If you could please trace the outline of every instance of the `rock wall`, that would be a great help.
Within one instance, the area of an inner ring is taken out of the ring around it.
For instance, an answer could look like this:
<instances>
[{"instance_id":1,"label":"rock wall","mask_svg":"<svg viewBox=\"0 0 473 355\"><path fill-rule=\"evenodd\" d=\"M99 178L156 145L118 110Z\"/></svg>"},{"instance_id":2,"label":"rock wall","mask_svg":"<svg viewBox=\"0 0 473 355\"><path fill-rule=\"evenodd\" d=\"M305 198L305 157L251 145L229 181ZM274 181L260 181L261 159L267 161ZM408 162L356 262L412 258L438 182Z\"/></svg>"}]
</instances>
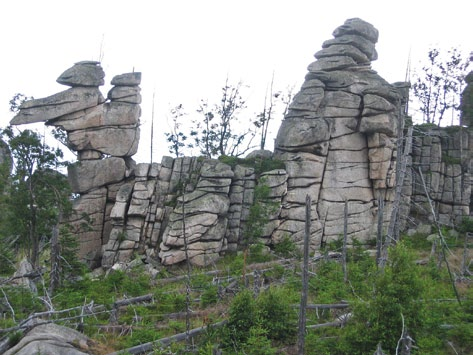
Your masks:
<instances>
[{"instance_id":1,"label":"rock wall","mask_svg":"<svg viewBox=\"0 0 473 355\"><path fill-rule=\"evenodd\" d=\"M25 102L11 124L43 122L66 131L69 148L77 152L78 161L69 168L68 175L73 191L79 195L74 204L74 213L69 221L80 241L80 255L93 267L100 265L108 268L119 262L125 262L139 255L151 262L173 265L188 258L195 265L209 265L224 253L240 249L257 185L262 184L269 186L269 199L277 208L272 211L261 238L264 244L273 245L288 237L301 245L304 229L306 195L310 195L312 213L311 248L316 249L342 235L345 204L348 210L348 236L362 241L374 238L377 227L378 203L383 201L385 230L390 219L397 171L398 138L402 131L402 118L408 98L408 83L389 84L370 68L371 61L377 59L376 44L379 32L371 25L359 19L351 19L333 31L334 38L326 41L315 55L316 61L309 65L305 81L290 106L277 135L274 152L256 151L247 158L253 162L274 157L282 161L285 168L259 172L246 164L227 165L220 161L200 157L164 158L160 163L136 164L132 158L138 149L140 106L140 73L129 73L116 76L110 81L113 86L105 100L98 87L104 84L104 73L98 62L79 62L61 74L57 81L72 88L49 97ZM423 186L419 182L421 170L441 222L448 224L470 214L471 195L470 166L473 143L470 131L461 128L454 132L431 128L416 133L403 189L402 215L416 218L404 218L400 224L431 220Z\"/></svg>"},{"instance_id":2,"label":"rock wall","mask_svg":"<svg viewBox=\"0 0 473 355\"><path fill-rule=\"evenodd\" d=\"M420 126L416 128L413 139L412 160L412 165L410 177L406 183L405 190L411 195L409 215L416 221L427 222L433 222L431 210L425 191L427 189L430 198L431 198L438 222L448 226L458 225L464 216L469 216L472 201L471 190L471 167L473 148L473 131L463 127L452 127L444 128Z\"/></svg>"}]
</instances>

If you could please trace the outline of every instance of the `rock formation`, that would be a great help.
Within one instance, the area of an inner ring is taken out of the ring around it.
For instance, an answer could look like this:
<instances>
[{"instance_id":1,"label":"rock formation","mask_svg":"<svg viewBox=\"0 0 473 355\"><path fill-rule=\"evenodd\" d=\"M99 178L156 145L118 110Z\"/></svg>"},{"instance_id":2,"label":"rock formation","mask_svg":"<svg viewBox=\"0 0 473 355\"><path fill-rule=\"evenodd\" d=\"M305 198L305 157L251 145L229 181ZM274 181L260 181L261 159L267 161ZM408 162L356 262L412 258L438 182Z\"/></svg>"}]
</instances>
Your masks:
<instances>
[{"instance_id":1,"label":"rock formation","mask_svg":"<svg viewBox=\"0 0 473 355\"><path fill-rule=\"evenodd\" d=\"M69 168L68 175L73 191L81 196L74 202L74 213L69 221L80 242L80 256L92 266L112 267L115 263L126 262L139 255L148 262L172 265L187 259L195 265L209 265L227 251L237 251L242 245L251 207L255 202L255 187L265 185L269 188L269 204L276 206L263 230L260 242L271 246L288 237L300 245L304 231L306 195L311 196L311 246L314 250L343 235L345 203L348 211L347 225L349 238L364 241L375 238L380 201L383 207L383 226L385 230L390 219L397 171L396 161L403 124L402 117L408 97L408 83L389 84L370 68L370 62L378 58L375 46L379 33L373 26L359 19L350 19L334 31L334 38L326 41L315 55L316 61L309 65L305 81L290 106L276 138L274 156L284 162L283 167L258 172L250 163L272 158L272 152L254 152L247 160L229 164L201 157L163 158L160 163L135 163L132 158L138 149L140 106L140 73L129 73L116 76L111 81L113 87L104 99L98 87L104 83L104 73L98 62L79 62L59 76L58 81L72 88L49 97L25 102L11 124L43 122L66 131L68 146L77 153L78 161ZM421 221L431 220L423 186L419 182L419 167L425 174L427 187L441 221L448 224L470 214L471 186L469 171L473 141L470 133L460 128L453 136L439 129L431 129L422 135L416 134L408 166L401 210Z\"/></svg>"},{"instance_id":2,"label":"rock formation","mask_svg":"<svg viewBox=\"0 0 473 355\"><path fill-rule=\"evenodd\" d=\"M70 149L77 152L78 162L68 167L68 176L73 192L82 195L75 202L73 215L70 221L79 237L81 256L87 255L94 260L100 258L102 245L106 242L109 221L110 201L113 197L113 184L122 183L134 164L131 158L137 151L139 141L140 87L141 73L129 73L115 76L110 83L114 86L108 94L106 101L98 87L104 84L104 73L99 62L83 61L77 63L59 76L56 81L72 88L45 98L27 101L20 106L19 113L12 119L11 124L21 124L41 122L60 128L67 133L67 144Z\"/></svg>"},{"instance_id":3,"label":"rock formation","mask_svg":"<svg viewBox=\"0 0 473 355\"><path fill-rule=\"evenodd\" d=\"M37 355L44 354L67 355L85 355L92 354L92 348L95 343L81 333L72 329L51 323L37 326L31 330L14 346L5 352L4 355Z\"/></svg>"},{"instance_id":4,"label":"rock formation","mask_svg":"<svg viewBox=\"0 0 473 355\"><path fill-rule=\"evenodd\" d=\"M377 59L376 44L379 32L371 25L359 19L350 19L334 31L334 38L323 43L322 49L315 54L316 61L309 65L307 75L300 91L295 97L279 130L275 144L275 155L285 161L288 178L288 194L284 196L281 217L281 224L273 236L276 241L284 235L290 235L296 241L301 240L304 230L304 214L305 196L310 195L312 202L312 235L311 244L315 248L342 235L345 201L348 205L348 233L350 237L362 240L373 237L376 226L377 205L379 197L385 201L385 216L388 221L395 178L396 139L398 132L400 108L403 98L399 89L383 80L370 66L371 61Z\"/></svg>"}]
</instances>

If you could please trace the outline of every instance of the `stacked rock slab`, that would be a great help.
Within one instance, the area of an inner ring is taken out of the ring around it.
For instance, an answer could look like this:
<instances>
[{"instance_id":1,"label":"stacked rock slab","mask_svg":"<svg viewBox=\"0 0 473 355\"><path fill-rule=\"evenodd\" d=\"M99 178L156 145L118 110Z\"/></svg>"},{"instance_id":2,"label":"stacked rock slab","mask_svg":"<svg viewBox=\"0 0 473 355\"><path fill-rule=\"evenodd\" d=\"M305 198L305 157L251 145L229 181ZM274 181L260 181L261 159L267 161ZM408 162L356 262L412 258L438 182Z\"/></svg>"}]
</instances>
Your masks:
<instances>
[{"instance_id":1,"label":"stacked rock slab","mask_svg":"<svg viewBox=\"0 0 473 355\"><path fill-rule=\"evenodd\" d=\"M99 63L94 61L83 61L77 63L59 76L57 82L72 87L67 90L45 98L28 101L21 105L19 113L12 119L11 124L20 124L41 122L58 127L67 133L67 144L70 149L77 152L78 162L68 167L68 176L73 192L81 195L75 202L70 222L75 232L79 237L80 247L80 255L97 259L104 242L104 225L106 221L106 208L110 201L110 187L124 180L127 171L132 163L131 156L137 152L139 138L140 94L139 84L141 79L141 73L131 73L119 75L113 78L111 84L115 86L109 92L107 102L98 88L104 84L104 72Z\"/></svg>"},{"instance_id":2,"label":"stacked rock slab","mask_svg":"<svg viewBox=\"0 0 473 355\"><path fill-rule=\"evenodd\" d=\"M389 218L395 175L396 140L398 132L398 116L402 97L398 89L381 78L370 66L371 61L377 59L375 44L378 39L378 31L370 24L357 18L348 20L333 32L334 38L324 42L321 50L315 54L316 61L309 65L308 72L300 91L293 100L279 130L275 143L275 155L286 162L288 191L283 201L279 227L273 235L275 243L287 235L297 242L303 240L306 196L310 196L312 201L311 246L316 248L343 235L345 201L348 208L348 237L363 240L373 237L376 228L377 204L380 197L384 202L385 224Z\"/></svg>"}]
</instances>

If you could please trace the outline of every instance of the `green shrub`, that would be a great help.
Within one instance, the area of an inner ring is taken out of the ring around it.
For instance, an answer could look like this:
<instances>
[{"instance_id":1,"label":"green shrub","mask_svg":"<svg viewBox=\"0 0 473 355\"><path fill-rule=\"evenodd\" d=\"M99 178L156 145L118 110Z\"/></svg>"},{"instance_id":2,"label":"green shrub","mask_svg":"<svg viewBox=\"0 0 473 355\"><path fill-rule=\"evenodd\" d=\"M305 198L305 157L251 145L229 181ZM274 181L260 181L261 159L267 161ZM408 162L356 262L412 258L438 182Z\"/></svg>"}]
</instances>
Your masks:
<instances>
[{"instance_id":1,"label":"green shrub","mask_svg":"<svg viewBox=\"0 0 473 355\"><path fill-rule=\"evenodd\" d=\"M11 306L15 311L17 319L25 318L32 313L42 311L43 304L39 299L36 294L32 293L29 289L23 286L16 286L12 287L2 287L3 292L0 295L1 299L6 298ZM9 312L9 307L6 307L7 315Z\"/></svg>"},{"instance_id":2,"label":"green shrub","mask_svg":"<svg viewBox=\"0 0 473 355\"><path fill-rule=\"evenodd\" d=\"M9 346L12 347L19 343L23 336L23 333L20 331L16 331L11 333L8 335Z\"/></svg>"},{"instance_id":3,"label":"green shrub","mask_svg":"<svg viewBox=\"0 0 473 355\"><path fill-rule=\"evenodd\" d=\"M423 286L418 268L413 262L413 256L401 242L389 250L389 256L387 265L374 281L371 298L364 301L355 301L353 308L353 318L346 327L343 336L345 342L351 350L350 354L366 354L371 353L375 350L378 343L382 343L383 350L389 353L394 353L396 348L400 333L403 326L409 329L410 336L416 339L417 333L422 333L425 307L423 303L417 301L422 298Z\"/></svg>"},{"instance_id":4,"label":"green shrub","mask_svg":"<svg viewBox=\"0 0 473 355\"><path fill-rule=\"evenodd\" d=\"M285 258L294 257L300 257L300 253L296 245L292 239L287 235L285 235L281 241L273 246L273 249L275 253Z\"/></svg>"},{"instance_id":5,"label":"green shrub","mask_svg":"<svg viewBox=\"0 0 473 355\"><path fill-rule=\"evenodd\" d=\"M402 240L403 242L408 248L418 250L430 250L431 246L432 246L432 242L427 239L427 235L419 233L416 233L410 236L406 235L402 235Z\"/></svg>"},{"instance_id":6,"label":"green shrub","mask_svg":"<svg viewBox=\"0 0 473 355\"><path fill-rule=\"evenodd\" d=\"M325 261L320 261L316 268L316 274L309 279L309 287L314 293L318 303L329 303L333 300L337 300L345 298L347 295L347 289L344 280L342 265L336 261L330 260Z\"/></svg>"},{"instance_id":7,"label":"green shrub","mask_svg":"<svg viewBox=\"0 0 473 355\"><path fill-rule=\"evenodd\" d=\"M291 305L298 302L297 295L283 288L272 288L272 287L259 295L256 302L258 320L262 323L260 323L267 331L267 336L271 339L285 342L292 339L295 335L297 327L297 313Z\"/></svg>"},{"instance_id":8,"label":"green shrub","mask_svg":"<svg viewBox=\"0 0 473 355\"><path fill-rule=\"evenodd\" d=\"M272 260L272 258L271 254L266 252L265 249L265 245L261 243L254 243L256 244L252 244L249 248L249 256L248 261L251 263L259 263L266 262Z\"/></svg>"},{"instance_id":9,"label":"green shrub","mask_svg":"<svg viewBox=\"0 0 473 355\"><path fill-rule=\"evenodd\" d=\"M173 308L174 312L181 312L186 310L186 295L184 294L179 294L174 294L173 297Z\"/></svg>"},{"instance_id":10,"label":"green shrub","mask_svg":"<svg viewBox=\"0 0 473 355\"><path fill-rule=\"evenodd\" d=\"M242 346L242 354L249 355L274 355L277 353L275 348L273 348L270 340L268 337L268 332L265 328L260 325L255 325L250 329L249 336L246 342Z\"/></svg>"},{"instance_id":11,"label":"green shrub","mask_svg":"<svg viewBox=\"0 0 473 355\"><path fill-rule=\"evenodd\" d=\"M218 302L218 286L216 285L208 285L204 290L200 298L202 307L206 307L214 304Z\"/></svg>"},{"instance_id":12,"label":"green shrub","mask_svg":"<svg viewBox=\"0 0 473 355\"><path fill-rule=\"evenodd\" d=\"M250 290L243 290L236 295L231 304L229 310L229 318L226 327L228 330L227 336L231 339L226 339L228 344L241 344L246 342L250 336L250 330L256 323L256 314L257 316L256 303Z\"/></svg>"},{"instance_id":13,"label":"green shrub","mask_svg":"<svg viewBox=\"0 0 473 355\"><path fill-rule=\"evenodd\" d=\"M14 273L15 269L15 263L14 265L15 259L14 254L12 249L8 247L7 243L4 242L0 240L0 275L10 275Z\"/></svg>"},{"instance_id":14,"label":"green shrub","mask_svg":"<svg viewBox=\"0 0 473 355\"><path fill-rule=\"evenodd\" d=\"M124 338L124 347L131 347L150 342L155 341L163 336L157 330L152 327L134 327L133 331L129 337Z\"/></svg>"},{"instance_id":15,"label":"green shrub","mask_svg":"<svg viewBox=\"0 0 473 355\"><path fill-rule=\"evenodd\" d=\"M234 255L227 265L229 271L231 275L236 275L240 276L241 275L243 270L244 264L243 254L237 254L239 255Z\"/></svg>"}]
</instances>

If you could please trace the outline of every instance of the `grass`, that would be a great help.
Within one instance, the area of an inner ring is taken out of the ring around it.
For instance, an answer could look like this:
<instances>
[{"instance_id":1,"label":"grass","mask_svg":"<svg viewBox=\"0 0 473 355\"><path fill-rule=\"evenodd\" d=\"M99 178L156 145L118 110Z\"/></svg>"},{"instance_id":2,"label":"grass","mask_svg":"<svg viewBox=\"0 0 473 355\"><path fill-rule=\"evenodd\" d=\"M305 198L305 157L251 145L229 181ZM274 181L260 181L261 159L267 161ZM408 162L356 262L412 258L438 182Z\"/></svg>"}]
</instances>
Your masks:
<instances>
[{"instance_id":1,"label":"grass","mask_svg":"<svg viewBox=\"0 0 473 355\"><path fill-rule=\"evenodd\" d=\"M104 306L106 312L85 319L85 333L96 341L97 347L96 354L105 354L114 350L122 349L179 333L186 330L186 268L182 266L165 268L158 279L151 280L140 267L127 272L113 272L109 276L98 279L84 278L78 281L64 283L53 298L55 309L69 308L93 301ZM193 269L190 281L190 329L214 323L227 318L235 295L239 290L255 288L252 270L259 269L262 286L274 289L277 299L288 297L291 304L298 304L301 285L299 256L292 259L292 264L279 263L281 256L294 257L293 245L286 240L275 252L262 254L259 246L252 248L246 269L248 284L242 280L243 256L238 253L226 255L214 266L201 269ZM311 264L309 286L309 303L338 303L345 301L352 303L370 301L375 281L380 274L376 267L375 260L366 253L361 245L355 242L356 246L348 251L348 282L344 282L342 266L339 261L323 259ZM441 346L435 354L451 354L445 345L449 341L466 354L473 354L473 341L468 336L473 330L469 324L471 311L465 312L463 308L473 304L471 283L466 279L455 284L466 305L461 307L454 302L429 301L426 305L425 321L432 331L419 334L416 340L423 348L423 354L434 353L432 348ZM414 259L428 260L425 264L413 266L420 274L425 300L454 299L449 277L444 262L439 268L436 259L429 260L431 244L424 235L402 236L403 242L414 255ZM344 328L329 328L308 330L307 341L312 348L306 354L339 354ZM16 320L24 318L31 312L43 310L45 306L24 289L8 289L3 287L16 312ZM109 321L109 311L116 300L138 296L152 293L154 302L132 305L119 310L118 323L114 328L107 328ZM452 253L447 257L452 268L457 273L461 264L463 242L461 236L446 239ZM329 322L346 310L308 310L308 325ZM202 349L221 342L223 335L216 331L196 339L196 345L201 345ZM263 345L268 338L263 324L261 329L255 329L252 340ZM272 341L273 346L282 349L289 349L294 346L294 337L284 342ZM437 327L440 323L461 325L462 329L441 332ZM4 328L14 324L11 317L0 320L0 327ZM339 247L335 244L327 246L328 250ZM177 280L170 283L168 277ZM298 312L296 307L289 312ZM278 324L275 319L271 324ZM68 321L67 326L74 326Z\"/></svg>"}]
</instances>

